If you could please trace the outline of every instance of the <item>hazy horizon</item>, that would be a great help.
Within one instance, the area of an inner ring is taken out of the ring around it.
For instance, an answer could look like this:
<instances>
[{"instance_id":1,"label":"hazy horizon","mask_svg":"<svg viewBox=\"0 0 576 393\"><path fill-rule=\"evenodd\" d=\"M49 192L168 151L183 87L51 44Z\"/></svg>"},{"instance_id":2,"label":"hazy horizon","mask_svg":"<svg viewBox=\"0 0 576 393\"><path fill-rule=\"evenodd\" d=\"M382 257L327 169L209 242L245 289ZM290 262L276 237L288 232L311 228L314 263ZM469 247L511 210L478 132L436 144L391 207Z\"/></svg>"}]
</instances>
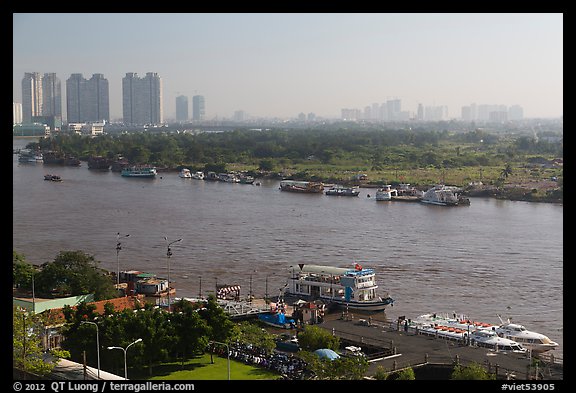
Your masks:
<instances>
[{"instance_id":1,"label":"hazy horizon","mask_svg":"<svg viewBox=\"0 0 576 393\"><path fill-rule=\"evenodd\" d=\"M164 119L175 118L175 96L188 95L190 108L193 94L206 97L206 119L231 117L237 109L258 117L295 117L300 113L312 112L321 117L340 117L341 108L359 108L394 98L402 99L402 110L415 111L419 103L425 106L447 106L450 118L460 118L461 107L473 104L521 105L526 119L563 116L563 13L386 14L332 13L179 14L15 13L13 17L13 100L21 103L21 82L25 72L56 73L62 84L64 113L66 81L72 73L81 73L88 79L95 73L102 73L109 82L111 119L122 118L122 97L121 80L128 71L143 76L148 72L157 72L162 79Z\"/></svg>"}]
</instances>

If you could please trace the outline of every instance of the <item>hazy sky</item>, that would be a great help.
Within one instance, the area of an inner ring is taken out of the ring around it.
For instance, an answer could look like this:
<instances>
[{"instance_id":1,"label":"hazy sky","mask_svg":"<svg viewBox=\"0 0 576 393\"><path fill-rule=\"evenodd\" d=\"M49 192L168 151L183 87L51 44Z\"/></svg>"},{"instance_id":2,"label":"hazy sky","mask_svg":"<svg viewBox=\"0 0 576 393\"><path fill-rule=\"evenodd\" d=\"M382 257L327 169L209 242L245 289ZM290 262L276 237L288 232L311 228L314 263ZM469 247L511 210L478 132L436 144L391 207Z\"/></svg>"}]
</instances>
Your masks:
<instances>
[{"instance_id":1,"label":"hazy sky","mask_svg":"<svg viewBox=\"0 0 576 393\"><path fill-rule=\"evenodd\" d=\"M360 108L394 98L402 99L402 110L416 111L418 105L447 105L450 117L460 117L461 107L472 103L485 104L522 105L525 117L556 117L563 114L563 17L562 13L488 14L468 13L461 14L315 13L194 14L66 13L13 14L13 100L21 103L21 82L25 72L56 72L62 83L62 91L65 96L65 83L72 73L82 73L87 80L95 73L103 73L110 83L110 112L113 119L122 117L121 81L127 72L135 72L142 77L148 72L157 72L163 80L164 118L173 118L175 113L175 97L182 94L191 97L196 94L206 96L206 117L232 117L234 110L243 110L253 116L295 117L301 112L327 117L340 117L340 108Z\"/></svg>"}]
</instances>

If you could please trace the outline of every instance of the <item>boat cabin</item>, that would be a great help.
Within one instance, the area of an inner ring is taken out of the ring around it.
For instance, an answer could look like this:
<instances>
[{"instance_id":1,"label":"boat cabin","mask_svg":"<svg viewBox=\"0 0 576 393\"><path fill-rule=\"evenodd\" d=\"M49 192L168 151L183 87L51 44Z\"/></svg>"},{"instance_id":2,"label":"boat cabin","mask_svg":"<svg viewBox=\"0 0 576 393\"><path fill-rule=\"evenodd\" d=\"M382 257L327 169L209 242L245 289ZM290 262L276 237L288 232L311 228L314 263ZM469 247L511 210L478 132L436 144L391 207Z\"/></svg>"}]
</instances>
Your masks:
<instances>
[{"instance_id":1,"label":"boat cabin","mask_svg":"<svg viewBox=\"0 0 576 393\"><path fill-rule=\"evenodd\" d=\"M292 268L289 293L299 296L305 296L312 300L317 299L334 299L346 301L368 301L377 298L376 291L378 287L375 283L375 274L373 269L363 269L359 264L352 268L343 268L327 266L313 265L304 265L300 268L297 266Z\"/></svg>"}]
</instances>

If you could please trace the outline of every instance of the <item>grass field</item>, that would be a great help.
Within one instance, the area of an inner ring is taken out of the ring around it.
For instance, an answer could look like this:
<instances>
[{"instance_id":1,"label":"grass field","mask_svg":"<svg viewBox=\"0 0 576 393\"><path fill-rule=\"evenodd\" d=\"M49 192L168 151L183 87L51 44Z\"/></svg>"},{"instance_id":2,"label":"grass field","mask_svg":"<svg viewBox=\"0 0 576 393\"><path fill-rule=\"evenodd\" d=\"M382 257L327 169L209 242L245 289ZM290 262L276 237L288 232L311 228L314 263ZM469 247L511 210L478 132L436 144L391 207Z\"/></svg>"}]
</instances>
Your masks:
<instances>
[{"instance_id":1,"label":"grass field","mask_svg":"<svg viewBox=\"0 0 576 393\"><path fill-rule=\"evenodd\" d=\"M130 370L130 378L138 380L228 380L228 362L226 358L219 357L215 355L213 357L214 363L211 365L210 354L205 354L185 361L183 366L181 362L165 363L153 368L153 376L150 376L147 369L142 369L140 373L136 370ZM258 367L247 365L241 362L230 360L230 380L270 380L279 379L280 375Z\"/></svg>"}]
</instances>

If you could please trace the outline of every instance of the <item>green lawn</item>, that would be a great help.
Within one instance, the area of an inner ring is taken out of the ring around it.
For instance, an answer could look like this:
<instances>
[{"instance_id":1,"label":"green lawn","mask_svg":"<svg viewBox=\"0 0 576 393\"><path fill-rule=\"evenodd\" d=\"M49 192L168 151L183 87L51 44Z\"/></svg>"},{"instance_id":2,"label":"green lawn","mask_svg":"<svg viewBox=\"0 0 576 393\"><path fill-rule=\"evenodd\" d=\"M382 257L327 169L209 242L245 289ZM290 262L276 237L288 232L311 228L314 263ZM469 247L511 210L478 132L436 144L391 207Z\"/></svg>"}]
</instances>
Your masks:
<instances>
[{"instance_id":1,"label":"green lawn","mask_svg":"<svg viewBox=\"0 0 576 393\"><path fill-rule=\"evenodd\" d=\"M210 354L205 354L185 361L183 365L179 362L166 363L153 368L154 375L150 377L146 368L139 373L135 370L130 370L131 379L168 380L228 380L228 372L227 359L213 355L214 365L210 361ZM269 380L278 379L280 376L265 369L238 362L230 359L230 380Z\"/></svg>"}]
</instances>

